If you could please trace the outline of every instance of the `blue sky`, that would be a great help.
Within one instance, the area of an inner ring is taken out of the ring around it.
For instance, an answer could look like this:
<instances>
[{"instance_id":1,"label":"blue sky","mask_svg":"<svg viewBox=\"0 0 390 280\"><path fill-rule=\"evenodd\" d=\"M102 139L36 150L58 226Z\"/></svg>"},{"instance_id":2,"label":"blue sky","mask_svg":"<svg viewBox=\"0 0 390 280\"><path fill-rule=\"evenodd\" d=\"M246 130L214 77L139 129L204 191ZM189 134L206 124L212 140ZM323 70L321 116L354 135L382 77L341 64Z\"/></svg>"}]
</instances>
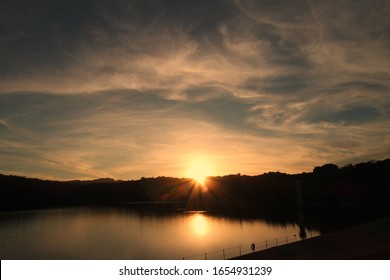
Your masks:
<instances>
[{"instance_id":1,"label":"blue sky","mask_svg":"<svg viewBox=\"0 0 390 280\"><path fill-rule=\"evenodd\" d=\"M2 1L0 8L0 173L60 179L82 179L104 177L123 179L157 176L185 176L193 161L209 166L211 176L238 173L253 175L269 171L294 173L311 170L314 166L332 162L340 165L390 157L389 85L390 77L389 16L390 6L388 1L260 1L248 0L225 1L25 1Z\"/></svg>"}]
</instances>

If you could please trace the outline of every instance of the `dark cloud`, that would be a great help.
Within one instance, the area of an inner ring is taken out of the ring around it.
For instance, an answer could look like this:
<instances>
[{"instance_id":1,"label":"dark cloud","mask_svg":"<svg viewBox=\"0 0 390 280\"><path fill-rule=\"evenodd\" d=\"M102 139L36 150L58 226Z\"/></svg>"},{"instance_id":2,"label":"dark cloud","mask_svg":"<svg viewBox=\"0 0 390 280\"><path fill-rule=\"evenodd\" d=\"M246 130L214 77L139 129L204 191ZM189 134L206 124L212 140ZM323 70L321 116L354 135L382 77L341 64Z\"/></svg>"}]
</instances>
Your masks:
<instances>
[{"instance_id":1,"label":"dark cloud","mask_svg":"<svg viewBox=\"0 0 390 280\"><path fill-rule=\"evenodd\" d=\"M250 114L251 104L247 104L238 99L220 98L217 98L209 100L200 102L185 104L183 109L188 112L188 111L193 112L193 117L196 118L202 119L210 123L224 126L231 129L240 130L244 129L249 130L249 126L246 122L246 120Z\"/></svg>"},{"instance_id":2,"label":"dark cloud","mask_svg":"<svg viewBox=\"0 0 390 280\"><path fill-rule=\"evenodd\" d=\"M74 59L70 60L65 54L75 52L84 44L94 43L94 35L90 31L90 27L95 25L104 26L104 22L99 16L95 14L92 8L87 1L58 1L12 1L8 3L3 3L0 25L4 32L0 54L3 65L6 65L7 70L2 73L7 76L30 75L44 71L46 74L64 70L75 63Z\"/></svg>"},{"instance_id":3,"label":"dark cloud","mask_svg":"<svg viewBox=\"0 0 390 280\"><path fill-rule=\"evenodd\" d=\"M290 75L286 76L269 77L261 78L250 78L244 82L243 88L252 91L256 91L263 94L295 94L301 92L306 86L305 77L301 75Z\"/></svg>"},{"instance_id":4,"label":"dark cloud","mask_svg":"<svg viewBox=\"0 0 390 280\"><path fill-rule=\"evenodd\" d=\"M311 116L304 116L305 121L317 123L325 122L346 125L350 125L362 123L367 122L371 122L380 119L384 117L382 113L378 108L370 106L364 106L362 105L354 107L330 110L320 110L313 112Z\"/></svg>"},{"instance_id":5,"label":"dark cloud","mask_svg":"<svg viewBox=\"0 0 390 280\"><path fill-rule=\"evenodd\" d=\"M366 91L369 92L385 92L389 90L389 87L383 83L368 82L360 81L349 81L351 82L347 82L334 85L333 88L327 88L327 91L329 94L333 93L342 92L349 89L360 90Z\"/></svg>"}]
</instances>

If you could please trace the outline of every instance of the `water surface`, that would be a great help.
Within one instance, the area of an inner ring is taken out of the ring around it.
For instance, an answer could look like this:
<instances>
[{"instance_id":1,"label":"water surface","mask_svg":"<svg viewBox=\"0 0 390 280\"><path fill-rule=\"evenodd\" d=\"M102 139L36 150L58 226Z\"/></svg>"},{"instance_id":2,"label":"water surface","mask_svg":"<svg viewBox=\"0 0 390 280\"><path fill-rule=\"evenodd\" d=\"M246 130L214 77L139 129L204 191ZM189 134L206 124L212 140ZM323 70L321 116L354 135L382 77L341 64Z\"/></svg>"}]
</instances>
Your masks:
<instances>
[{"instance_id":1,"label":"water surface","mask_svg":"<svg viewBox=\"0 0 390 280\"><path fill-rule=\"evenodd\" d=\"M220 251L224 248L237 248L242 244L242 251L249 244L279 238L279 242L289 235L289 242L294 234L298 237L299 227L293 224L283 225L270 224L258 219L235 219L215 215L205 212L195 212L175 211L167 213L147 212L125 207L107 207L101 208L85 207L64 208L26 211L6 212L0 213L0 259L181 259L185 257L201 256L207 252ZM319 233L307 231L308 235L316 235Z\"/></svg>"}]
</instances>

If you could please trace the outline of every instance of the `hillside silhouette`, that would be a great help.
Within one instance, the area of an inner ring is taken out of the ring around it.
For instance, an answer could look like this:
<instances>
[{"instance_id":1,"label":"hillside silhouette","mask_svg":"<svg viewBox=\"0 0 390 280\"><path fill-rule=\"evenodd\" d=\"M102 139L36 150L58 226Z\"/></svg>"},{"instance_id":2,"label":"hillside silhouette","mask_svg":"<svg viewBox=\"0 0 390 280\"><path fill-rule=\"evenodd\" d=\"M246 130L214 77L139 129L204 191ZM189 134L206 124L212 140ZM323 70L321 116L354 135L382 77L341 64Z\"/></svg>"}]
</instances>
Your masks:
<instances>
[{"instance_id":1,"label":"hillside silhouette","mask_svg":"<svg viewBox=\"0 0 390 280\"><path fill-rule=\"evenodd\" d=\"M312 172L292 175L278 172L271 172L256 176L233 175L209 177L206 182L207 189L198 185L193 179L167 177L143 178L139 180L123 181L116 181L109 178L87 181L69 181L65 182L36 179L10 175L0 175L1 192L0 201L2 210L41 208L71 205L112 204L136 202L172 202L179 203L185 208L191 210L227 210L243 212L274 207L293 207L297 204L296 191L296 183L300 182L304 206L309 207L331 205L360 205L365 204L388 205L390 201L390 159L379 161L373 161L340 167L333 164L326 164L322 166L315 167Z\"/></svg>"}]
</instances>

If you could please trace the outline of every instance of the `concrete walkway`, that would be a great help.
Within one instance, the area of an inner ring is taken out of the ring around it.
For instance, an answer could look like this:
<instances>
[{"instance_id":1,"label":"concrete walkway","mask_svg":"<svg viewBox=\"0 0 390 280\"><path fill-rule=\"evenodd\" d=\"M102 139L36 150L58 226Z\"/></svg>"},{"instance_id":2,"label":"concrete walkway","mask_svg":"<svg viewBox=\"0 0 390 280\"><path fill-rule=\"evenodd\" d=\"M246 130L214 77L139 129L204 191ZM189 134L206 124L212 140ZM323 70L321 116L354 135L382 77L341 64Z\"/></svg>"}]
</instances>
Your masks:
<instances>
[{"instance_id":1,"label":"concrete walkway","mask_svg":"<svg viewBox=\"0 0 390 280\"><path fill-rule=\"evenodd\" d=\"M232 259L251 260L258 259L281 260L331 260L354 259L386 259L390 260L390 218L383 219L328 234L285 245L253 253Z\"/></svg>"}]
</instances>

